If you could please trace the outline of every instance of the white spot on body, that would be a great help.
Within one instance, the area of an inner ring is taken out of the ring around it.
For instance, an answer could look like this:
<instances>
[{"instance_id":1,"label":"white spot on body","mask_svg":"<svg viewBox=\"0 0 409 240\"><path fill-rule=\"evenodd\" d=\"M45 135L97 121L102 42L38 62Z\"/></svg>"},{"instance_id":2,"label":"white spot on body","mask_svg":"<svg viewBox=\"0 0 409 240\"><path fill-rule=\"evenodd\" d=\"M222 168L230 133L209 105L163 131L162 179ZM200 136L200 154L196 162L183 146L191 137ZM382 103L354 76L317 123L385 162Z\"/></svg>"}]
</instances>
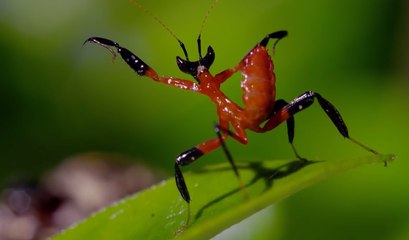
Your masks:
<instances>
[{"instance_id":1,"label":"white spot on body","mask_svg":"<svg viewBox=\"0 0 409 240\"><path fill-rule=\"evenodd\" d=\"M206 70L205 66L199 65L197 68L197 72L199 73L204 71L205 68Z\"/></svg>"},{"instance_id":2,"label":"white spot on body","mask_svg":"<svg viewBox=\"0 0 409 240\"><path fill-rule=\"evenodd\" d=\"M194 84L192 90L194 91L198 91L199 90L199 86L196 84Z\"/></svg>"}]
</instances>

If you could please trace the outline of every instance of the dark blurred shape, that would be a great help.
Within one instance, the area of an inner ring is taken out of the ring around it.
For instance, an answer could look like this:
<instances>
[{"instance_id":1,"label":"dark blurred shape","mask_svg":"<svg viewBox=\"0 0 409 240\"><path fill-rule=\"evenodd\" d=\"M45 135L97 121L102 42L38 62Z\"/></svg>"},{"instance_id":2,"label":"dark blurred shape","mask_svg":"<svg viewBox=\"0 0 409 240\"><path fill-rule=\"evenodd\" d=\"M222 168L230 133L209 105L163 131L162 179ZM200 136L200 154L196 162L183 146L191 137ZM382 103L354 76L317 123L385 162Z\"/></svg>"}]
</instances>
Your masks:
<instances>
[{"instance_id":1,"label":"dark blurred shape","mask_svg":"<svg viewBox=\"0 0 409 240\"><path fill-rule=\"evenodd\" d=\"M89 153L72 157L66 160L38 181L16 181L1 192L0 205L0 240L17 240L44 239L52 235L89 215L91 213L109 204L130 194L150 186L161 179L155 176L161 176L142 164L132 162L122 156L97 153Z\"/></svg>"}]
</instances>

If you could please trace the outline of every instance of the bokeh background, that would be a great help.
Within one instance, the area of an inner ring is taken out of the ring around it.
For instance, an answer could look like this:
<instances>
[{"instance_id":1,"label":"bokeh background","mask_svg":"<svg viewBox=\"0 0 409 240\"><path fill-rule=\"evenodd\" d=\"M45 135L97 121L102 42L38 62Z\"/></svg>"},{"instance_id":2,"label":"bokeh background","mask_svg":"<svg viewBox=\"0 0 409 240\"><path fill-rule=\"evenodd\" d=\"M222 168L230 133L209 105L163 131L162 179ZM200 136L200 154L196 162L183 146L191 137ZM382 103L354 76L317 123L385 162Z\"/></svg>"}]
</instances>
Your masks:
<instances>
[{"instance_id":1,"label":"bokeh background","mask_svg":"<svg viewBox=\"0 0 409 240\"><path fill-rule=\"evenodd\" d=\"M98 46L81 44L90 36L100 36L115 40L135 53L154 68L159 74L190 78L179 71L175 63L175 55L184 56L174 38L152 19L127 1L61 0L16 1L4 0L0 2L0 183L4 188L10 180L17 176L39 177L70 156L90 151L120 154L172 175L174 156L198 143L215 136L212 127L217 120L214 107L206 97L166 86L137 76L119 59L112 64L110 53ZM201 35L204 48L210 45L216 50L216 60L211 70L215 73L233 66L267 33L284 29L289 31L289 36L278 44L274 55L278 97L290 100L306 90L317 91L332 102L343 115L352 136L381 152L397 154L398 160L387 167L376 165L352 171L320 184L289 198L220 237L229 238L237 234L257 239L409 239L409 136L409 2L404 0L353 0L337 1L263 0L243 1L221 0L211 13ZM317 105L296 116L296 144L300 153L308 158L325 160L363 156L369 154L342 138ZM196 40L203 19L212 1L178 1L146 0L141 2L159 17L185 44L192 60L196 58ZM294 158L287 140L285 125L263 135L249 133L250 142L246 147L229 140L228 144L237 161ZM240 102L241 92L239 82L242 77L238 74L224 84L223 89L234 100ZM223 152L215 151L189 169L199 168L207 164L224 161Z\"/></svg>"}]
</instances>

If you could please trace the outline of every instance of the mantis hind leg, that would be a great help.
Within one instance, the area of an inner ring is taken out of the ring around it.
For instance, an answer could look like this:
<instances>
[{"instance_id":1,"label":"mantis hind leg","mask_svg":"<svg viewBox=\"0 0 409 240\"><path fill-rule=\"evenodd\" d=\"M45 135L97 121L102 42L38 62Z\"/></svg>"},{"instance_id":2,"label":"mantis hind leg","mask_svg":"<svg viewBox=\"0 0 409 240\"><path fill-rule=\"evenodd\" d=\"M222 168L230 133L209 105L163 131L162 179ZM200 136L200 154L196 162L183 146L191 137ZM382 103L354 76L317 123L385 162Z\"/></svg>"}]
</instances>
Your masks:
<instances>
[{"instance_id":1,"label":"mantis hind leg","mask_svg":"<svg viewBox=\"0 0 409 240\"><path fill-rule=\"evenodd\" d=\"M278 100L274 109L271 115L266 124L262 127L262 131L269 131L273 129L283 122L287 120L288 137L297 158L302 159L295 149L293 142L294 134L294 115L299 112L311 106L316 98L321 107L332 122L338 130L341 135L357 145L374 154L378 154L378 152L370 148L354 139L350 137L347 127L342 117L338 111L329 101L324 98L318 93L310 91L307 91L302 94L289 103L287 103L283 100Z\"/></svg>"}]
</instances>

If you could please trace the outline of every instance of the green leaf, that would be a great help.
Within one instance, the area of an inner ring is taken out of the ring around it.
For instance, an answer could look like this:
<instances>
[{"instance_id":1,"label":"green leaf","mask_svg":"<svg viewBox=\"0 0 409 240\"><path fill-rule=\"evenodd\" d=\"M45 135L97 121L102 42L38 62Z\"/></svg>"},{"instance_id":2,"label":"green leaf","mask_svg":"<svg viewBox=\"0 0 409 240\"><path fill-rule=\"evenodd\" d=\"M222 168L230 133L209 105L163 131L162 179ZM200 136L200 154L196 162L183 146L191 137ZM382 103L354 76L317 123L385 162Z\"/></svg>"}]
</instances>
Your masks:
<instances>
[{"instance_id":1,"label":"green leaf","mask_svg":"<svg viewBox=\"0 0 409 240\"><path fill-rule=\"evenodd\" d=\"M365 164L389 162L394 159L394 155L374 155L355 159L308 162L283 160L276 160L261 162L238 163L240 175L245 186L245 191L240 188L236 177L228 164L223 164L211 166L199 171L186 173L185 177L192 197L190 226L183 232L177 232L183 227L186 218L187 204L183 201L178 192L173 178L164 181L144 191L124 199L98 212L54 237L55 240L79 239L171 239L177 237L181 239L207 239L264 208L305 188L324 179ZM251 196L246 199L244 192Z\"/></svg>"}]
</instances>

